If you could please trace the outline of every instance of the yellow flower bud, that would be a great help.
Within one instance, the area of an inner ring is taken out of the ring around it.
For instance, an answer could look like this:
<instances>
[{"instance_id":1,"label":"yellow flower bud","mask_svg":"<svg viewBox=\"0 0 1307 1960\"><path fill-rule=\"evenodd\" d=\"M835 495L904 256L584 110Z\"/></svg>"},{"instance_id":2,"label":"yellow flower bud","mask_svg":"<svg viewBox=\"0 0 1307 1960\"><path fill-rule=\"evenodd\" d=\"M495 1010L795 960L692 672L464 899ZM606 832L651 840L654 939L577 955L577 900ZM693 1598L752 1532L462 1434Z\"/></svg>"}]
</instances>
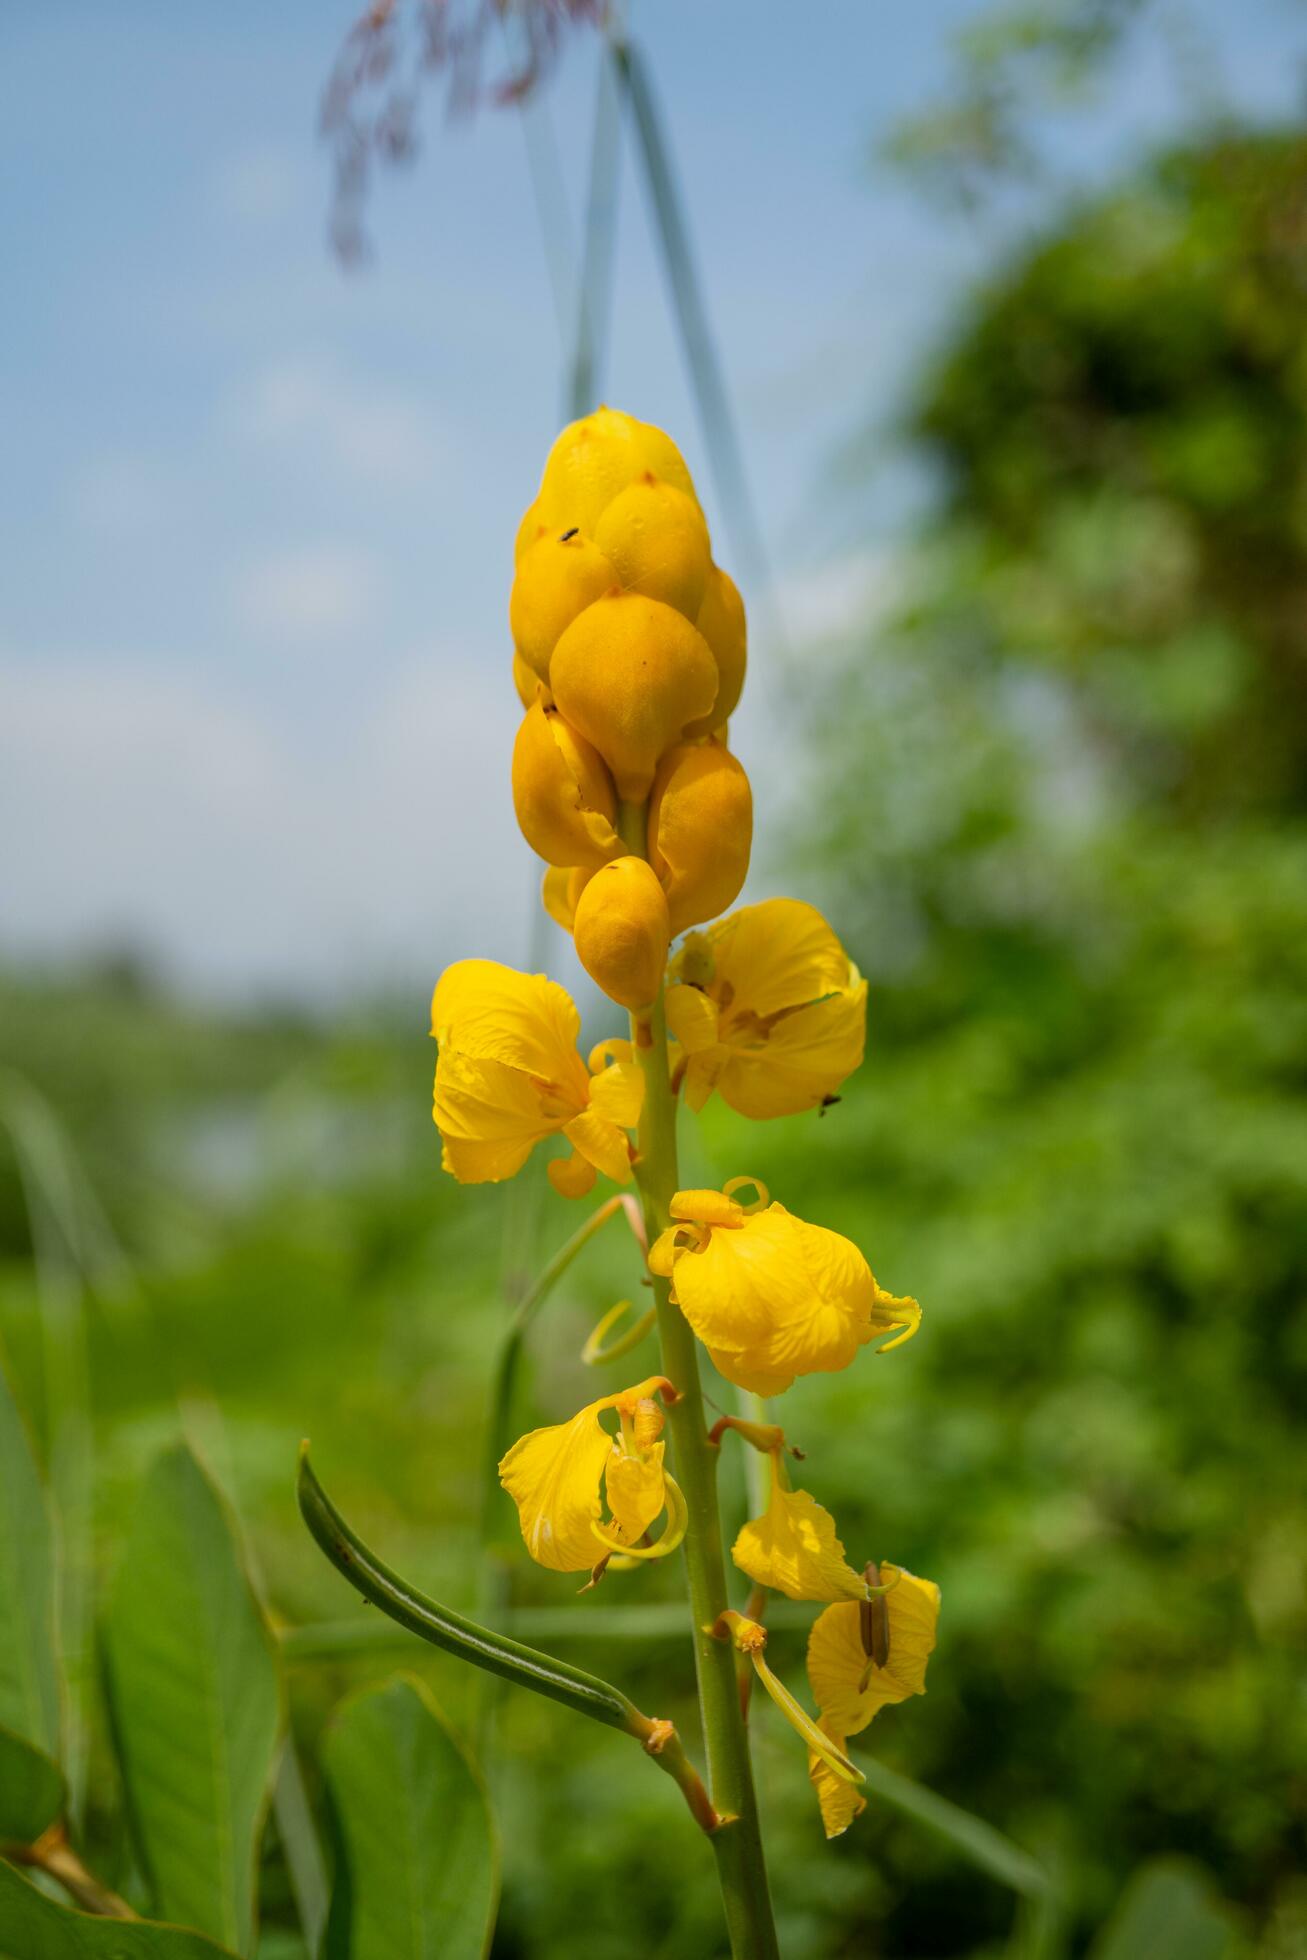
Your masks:
<instances>
[{"instance_id":1,"label":"yellow flower bud","mask_svg":"<svg viewBox=\"0 0 1307 1960\"><path fill-rule=\"evenodd\" d=\"M541 896L544 910L562 929L570 933L573 928L577 902L592 873L587 867L554 867L550 866L544 874Z\"/></svg>"},{"instance_id":2,"label":"yellow flower bud","mask_svg":"<svg viewBox=\"0 0 1307 1960\"><path fill-rule=\"evenodd\" d=\"M694 622L704 601L711 565L708 530L696 499L647 472L608 503L596 526L593 543L615 570L622 587L668 603Z\"/></svg>"},{"instance_id":3,"label":"yellow flower bud","mask_svg":"<svg viewBox=\"0 0 1307 1960\"><path fill-rule=\"evenodd\" d=\"M740 763L717 741L674 747L659 763L649 808L648 847L651 862L667 898L672 936L725 911L738 896L749 868L752 827L752 805L749 781Z\"/></svg>"},{"instance_id":4,"label":"yellow flower bud","mask_svg":"<svg viewBox=\"0 0 1307 1960\"><path fill-rule=\"evenodd\" d=\"M516 737L512 765L512 783L515 812L525 840L548 864L597 868L621 849L615 828L616 806L613 784L602 761L591 746L555 711L538 701L528 709Z\"/></svg>"},{"instance_id":5,"label":"yellow flower bud","mask_svg":"<svg viewBox=\"0 0 1307 1960\"><path fill-rule=\"evenodd\" d=\"M527 509L520 521L515 538L514 551L515 565L527 550L541 538L547 535L549 527L543 520L538 497Z\"/></svg>"},{"instance_id":6,"label":"yellow flower bud","mask_svg":"<svg viewBox=\"0 0 1307 1960\"><path fill-rule=\"evenodd\" d=\"M608 503L647 469L693 498L694 488L690 475L674 443L663 432L620 411L604 407L564 428L552 447L545 468L538 503L544 521L559 533L574 526L592 537L599 519Z\"/></svg>"},{"instance_id":7,"label":"yellow flower bud","mask_svg":"<svg viewBox=\"0 0 1307 1960\"><path fill-rule=\"evenodd\" d=\"M711 569L696 623L712 651L719 675L718 694L710 716L686 729L688 735L708 734L722 727L737 706L744 684L747 660L747 626L743 602L735 583L724 570L714 565Z\"/></svg>"},{"instance_id":8,"label":"yellow flower bud","mask_svg":"<svg viewBox=\"0 0 1307 1960\"><path fill-rule=\"evenodd\" d=\"M550 673L550 661L557 639L575 617L605 592L617 588L619 581L612 565L597 547L579 534L564 536L549 533L529 548L519 561L510 597L510 626L515 644L522 657L546 683Z\"/></svg>"},{"instance_id":9,"label":"yellow flower bud","mask_svg":"<svg viewBox=\"0 0 1307 1960\"><path fill-rule=\"evenodd\" d=\"M685 725L711 712L717 689L717 671L707 644L696 628L671 606L635 593L620 593L599 599L575 619L555 646L549 678L558 706L569 722L598 750L612 771L621 799L639 803L648 795L660 757L679 740Z\"/></svg>"},{"instance_id":10,"label":"yellow flower bud","mask_svg":"<svg viewBox=\"0 0 1307 1960\"><path fill-rule=\"evenodd\" d=\"M514 651L512 672L514 687L524 708L529 709L538 699L542 684L536 673L522 658L520 654Z\"/></svg>"},{"instance_id":11,"label":"yellow flower bud","mask_svg":"<svg viewBox=\"0 0 1307 1960\"><path fill-rule=\"evenodd\" d=\"M588 880L576 903L573 930L577 955L588 973L611 999L632 1010L647 1007L655 998L662 980L670 935L667 903L655 873L643 859L625 855L600 868Z\"/></svg>"}]
</instances>

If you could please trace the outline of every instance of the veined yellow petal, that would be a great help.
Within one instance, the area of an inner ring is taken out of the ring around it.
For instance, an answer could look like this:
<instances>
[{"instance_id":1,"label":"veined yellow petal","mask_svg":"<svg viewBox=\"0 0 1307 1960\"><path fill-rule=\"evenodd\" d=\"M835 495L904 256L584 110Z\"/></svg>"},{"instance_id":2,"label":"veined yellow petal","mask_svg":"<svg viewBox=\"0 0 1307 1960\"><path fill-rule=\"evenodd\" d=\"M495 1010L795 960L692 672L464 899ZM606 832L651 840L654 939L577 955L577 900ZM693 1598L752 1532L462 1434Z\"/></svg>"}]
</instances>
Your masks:
<instances>
[{"instance_id":1,"label":"veined yellow petal","mask_svg":"<svg viewBox=\"0 0 1307 1960\"><path fill-rule=\"evenodd\" d=\"M564 1124L563 1134L578 1152L589 1160L600 1171L619 1183L629 1182L632 1174L629 1147L625 1132L596 1110L587 1109Z\"/></svg>"},{"instance_id":2,"label":"veined yellow petal","mask_svg":"<svg viewBox=\"0 0 1307 1960\"><path fill-rule=\"evenodd\" d=\"M600 1519L599 1481L612 1448L612 1439L598 1422L599 1410L612 1404L605 1400L585 1407L567 1423L534 1430L514 1444L499 1465L500 1479L517 1506L523 1538L533 1560L550 1569L567 1572L591 1570L596 1562L596 1548L591 1526Z\"/></svg>"},{"instance_id":3,"label":"veined yellow petal","mask_svg":"<svg viewBox=\"0 0 1307 1960\"><path fill-rule=\"evenodd\" d=\"M601 1116L622 1130L634 1130L638 1125L643 1104L644 1079L639 1065L631 1060L623 1060L603 1068L590 1079L590 1106Z\"/></svg>"},{"instance_id":4,"label":"veined yellow petal","mask_svg":"<svg viewBox=\"0 0 1307 1960\"><path fill-rule=\"evenodd\" d=\"M831 1092L860 1066L865 1052L867 983L860 981L857 985L780 1016L756 1045L727 1045L719 1077L720 1092L730 1107L756 1121L819 1107Z\"/></svg>"},{"instance_id":5,"label":"veined yellow petal","mask_svg":"<svg viewBox=\"0 0 1307 1960\"><path fill-rule=\"evenodd\" d=\"M712 999L697 987L679 984L668 985L665 996L666 1019L669 1030L690 1056L696 1055L714 1047L718 1038L719 1011Z\"/></svg>"},{"instance_id":6,"label":"veined yellow petal","mask_svg":"<svg viewBox=\"0 0 1307 1960\"><path fill-rule=\"evenodd\" d=\"M828 1840L841 1835L866 1807L866 1802L855 1786L838 1776L822 1756L809 1750L809 1777L817 1794L825 1835ZM818 1726L841 1753L846 1753L846 1738L831 1727L827 1721L821 1721Z\"/></svg>"},{"instance_id":7,"label":"veined yellow petal","mask_svg":"<svg viewBox=\"0 0 1307 1960\"><path fill-rule=\"evenodd\" d=\"M860 1599L866 1596L866 1581L848 1565L832 1516L804 1490L785 1490L773 1472L770 1502L763 1515L744 1524L731 1551L736 1566L757 1583L797 1600L837 1601Z\"/></svg>"},{"instance_id":8,"label":"veined yellow petal","mask_svg":"<svg viewBox=\"0 0 1307 1960\"><path fill-rule=\"evenodd\" d=\"M501 1181L516 1174L525 1162L533 1146L533 1140L517 1141L483 1141L445 1136L442 1143L442 1168L463 1184Z\"/></svg>"},{"instance_id":9,"label":"veined yellow petal","mask_svg":"<svg viewBox=\"0 0 1307 1960\"><path fill-rule=\"evenodd\" d=\"M567 1118L567 1109L552 1110L545 1102L537 1078L497 1061L469 1058L450 1045L440 1052L435 1075L433 1116L445 1139L536 1142L554 1133Z\"/></svg>"},{"instance_id":10,"label":"veined yellow petal","mask_svg":"<svg viewBox=\"0 0 1307 1960\"><path fill-rule=\"evenodd\" d=\"M609 1509L624 1541L629 1544L636 1543L661 1512L665 1504L664 1444L659 1440L641 1456L627 1455L614 1446L605 1464L605 1484Z\"/></svg>"},{"instance_id":11,"label":"veined yellow petal","mask_svg":"<svg viewBox=\"0 0 1307 1960\"><path fill-rule=\"evenodd\" d=\"M442 974L432 997L432 1033L442 1048L452 1046L467 1059L493 1061L536 1077L580 1110L588 1100L586 1072L575 1047L580 1031L579 1013L565 989L541 975L526 975L489 960L470 959L455 963Z\"/></svg>"},{"instance_id":12,"label":"veined yellow petal","mask_svg":"<svg viewBox=\"0 0 1307 1960\"><path fill-rule=\"evenodd\" d=\"M767 1342L776 1324L802 1315L810 1303L809 1279L790 1215L778 1204L764 1212L747 1217L737 1229L714 1231L704 1251L683 1253L676 1263L674 1282L678 1302L697 1335L710 1347L739 1351Z\"/></svg>"},{"instance_id":13,"label":"veined yellow petal","mask_svg":"<svg viewBox=\"0 0 1307 1960\"><path fill-rule=\"evenodd\" d=\"M736 995L761 1018L807 1004L849 985L851 969L848 956L830 927L815 907L798 900L779 898L740 908L710 930L717 973L733 975Z\"/></svg>"},{"instance_id":14,"label":"veined yellow petal","mask_svg":"<svg viewBox=\"0 0 1307 1960\"><path fill-rule=\"evenodd\" d=\"M817 1619L810 1633L807 1659L809 1680L825 1725L842 1736L857 1734L868 1725L880 1708L925 1691L926 1664L935 1644L940 1598L939 1587L904 1570L884 1596L889 1632L889 1651L885 1666L875 1667L864 1648L860 1605L850 1602L829 1606Z\"/></svg>"}]
</instances>

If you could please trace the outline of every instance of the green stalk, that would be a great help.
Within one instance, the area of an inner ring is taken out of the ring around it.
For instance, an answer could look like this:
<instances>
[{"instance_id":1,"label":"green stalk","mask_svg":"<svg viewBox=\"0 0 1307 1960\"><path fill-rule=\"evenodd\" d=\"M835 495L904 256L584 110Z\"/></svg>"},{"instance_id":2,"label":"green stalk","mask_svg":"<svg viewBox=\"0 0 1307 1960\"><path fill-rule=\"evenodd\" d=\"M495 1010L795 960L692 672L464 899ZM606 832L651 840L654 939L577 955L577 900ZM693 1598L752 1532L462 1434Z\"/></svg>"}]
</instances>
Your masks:
<instances>
[{"instance_id":1,"label":"green stalk","mask_svg":"<svg viewBox=\"0 0 1307 1960\"><path fill-rule=\"evenodd\" d=\"M683 1549L689 1589L698 1689L712 1804L723 1821L712 1837L733 1960L779 1960L756 1804L747 1732L740 1709L733 1648L709 1632L729 1605L716 1485L717 1450L710 1444L705 1422L695 1337L677 1306L671 1302L669 1281L653 1278L664 1372L680 1392L667 1417L677 1474L690 1518ZM670 1223L670 1201L678 1187L676 1108L669 1076L662 991L648 1014L632 1014L632 1040L645 1083L636 1173L650 1245ZM647 858L645 807L622 805L619 831L629 852Z\"/></svg>"}]
</instances>

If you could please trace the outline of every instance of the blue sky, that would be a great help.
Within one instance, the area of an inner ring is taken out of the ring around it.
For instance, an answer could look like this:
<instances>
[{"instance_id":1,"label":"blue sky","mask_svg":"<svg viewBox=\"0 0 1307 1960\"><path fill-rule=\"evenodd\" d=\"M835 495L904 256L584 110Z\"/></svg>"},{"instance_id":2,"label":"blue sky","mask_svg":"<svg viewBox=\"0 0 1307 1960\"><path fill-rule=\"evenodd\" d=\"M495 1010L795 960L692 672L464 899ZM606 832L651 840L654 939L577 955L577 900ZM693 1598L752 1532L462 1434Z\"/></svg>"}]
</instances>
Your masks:
<instances>
[{"instance_id":1,"label":"blue sky","mask_svg":"<svg viewBox=\"0 0 1307 1960\"><path fill-rule=\"evenodd\" d=\"M326 250L329 162L314 132L320 89L358 0L177 6L52 0L0 9L0 429L0 957L46 957L131 941L185 985L208 993L297 992L324 999L357 985L425 986L444 961L467 952L523 957L531 860L513 825L506 774L517 709L508 680L506 610L512 535L557 424L561 346L523 133L515 111L449 126L433 92L417 167L379 179L369 206L374 262L346 275ZM979 227L948 222L870 158L874 138L945 85L952 32L981 9L952 0L905 9L852 0L782 10L734 0L645 0L633 17L659 88L796 661L820 661L820 643L883 577L901 507L849 503L831 464L852 432L892 415L907 376L954 300L1039 213L1025 204ZM682 444L715 519L715 499L629 151L624 160L608 400L665 424ZM1186 106L1173 43L1141 37L1094 112L1060 119L1050 137L1060 180L1091 185L1176 128ZM1232 105L1269 116L1292 108L1302 85L1292 0L1189 8ZM574 215L583 197L597 48L579 35L549 90L546 117ZM780 658L761 645L735 744L755 776L760 829L754 892L767 889Z\"/></svg>"}]
</instances>

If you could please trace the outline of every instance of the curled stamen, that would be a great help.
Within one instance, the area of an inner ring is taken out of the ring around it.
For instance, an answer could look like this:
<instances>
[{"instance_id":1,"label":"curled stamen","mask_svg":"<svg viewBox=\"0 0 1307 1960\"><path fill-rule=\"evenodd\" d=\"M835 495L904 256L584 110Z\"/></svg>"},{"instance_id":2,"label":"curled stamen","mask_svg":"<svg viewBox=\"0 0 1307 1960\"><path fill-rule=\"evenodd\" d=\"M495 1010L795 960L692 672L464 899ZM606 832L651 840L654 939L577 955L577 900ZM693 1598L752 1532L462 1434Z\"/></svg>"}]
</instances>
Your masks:
<instances>
[{"instance_id":1,"label":"curled stamen","mask_svg":"<svg viewBox=\"0 0 1307 1960\"><path fill-rule=\"evenodd\" d=\"M754 1200L746 1204L741 1204L740 1208L747 1215L766 1209L770 1202L768 1187L759 1179L751 1176L738 1176L727 1181L722 1188L725 1196L732 1198L737 1191L746 1188L752 1188L756 1194Z\"/></svg>"},{"instance_id":2,"label":"curled stamen","mask_svg":"<svg viewBox=\"0 0 1307 1960\"><path fill-rule=\"evenodd\" d=\"M645 1336L653 1326L656 1318L656 1308L651 1308L620 1336L608 1345L604 1347L604 1337L623 1317L632 1311L632 1302L622 1299L599 1320L587 1339L581 1352L581 1359L587 1365L593 1366L614 1360L630 1352Z\"/></svg>"},{"instance_id":3,"label":"curled stamen","mask_svg":"<svg viewBox=\"0 0 1307 1960\"><path fill-rule=\"evenodd\" d=\"M788 1721L812 1751L820 1757L837 1777L852 1784L864 1782L866 1777L831 1740L772 1671L763 1656L767 1638L764 1626L734 1611L726 1611L710 1629L716 1638L730 1638L737 1650L747 1655L763 1687Z\"/></svg>"},{"instance_id":4,"label":"curled stamen","mask_svg":"<svg viewBox=\"0 0 1307 1960\"><path fill-rule=\"evenodd\" d=\"M659 1539L649 1546L626 1544L617 1533L616 1528L596 1522L590 1526L593 1534L609 1553L632 1559L657 1559L668 1555L680 1547L688 1526L688 1508L682 1492L671 1475L666 1474L665 1481L667 1524Z\"/></svg>"},{"instance_id":5,"label":"curled stamen","mask_svg":"<svg viewBox=\"0 0 1307 1960\"><path fill-rule=\"evenodd\" d=\"M886 1354L910 1340L919 1330L922 1319L922 1310L915 1298L895 1296L878 1288L873 1313L873 1325L887 1332L897 1328L903 1330L896 1334L894 1339L881 1343L875 1351L880 1354Z\"/></svg>"}]
</instances>

